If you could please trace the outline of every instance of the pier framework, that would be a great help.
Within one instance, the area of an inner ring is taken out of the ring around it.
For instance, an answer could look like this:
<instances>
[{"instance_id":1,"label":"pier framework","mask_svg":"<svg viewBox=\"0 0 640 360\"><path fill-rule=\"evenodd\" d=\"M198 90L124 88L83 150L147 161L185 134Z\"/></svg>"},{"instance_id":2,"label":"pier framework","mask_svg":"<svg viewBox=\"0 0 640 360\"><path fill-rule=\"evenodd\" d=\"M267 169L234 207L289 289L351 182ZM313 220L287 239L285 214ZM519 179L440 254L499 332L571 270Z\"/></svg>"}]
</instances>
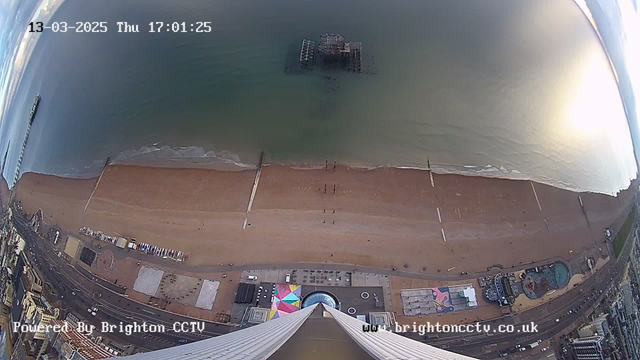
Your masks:
<instances>
[{"instance_id":1,"label":"pier framework","mask_svg":"<svg viewBox=\"0 0 640 360\"><path fill-rule=\"evenodd\" d=\"M35 116L38 105L40 100L40 96L39 95L35 97L34 102L31 109L29 117L29 122L26 131L25 136L21 150L18 158L15 175L13 180L10 187L14 187L18 180L20 175L22 161L28 140L33 121Z\"/></svg>"},{"instance_id":2,"label":"pier framework","mask_svg":"<svg viewBox=\"0 0 640 360\"><path fill-rule=\"evenodd\" d=\"M312 41L303 38L302 42L299 60L302 68L309 68L313 67L314 63L315 56L315 43Z\"/></svg>"},{"instance_id":3,"label":"pier framework","mask_svg":"<svg viewBox=\"0 0 640 360\"><path fill-rule=\"evenodd\" d=\"M314 42L306 39L302 40L299 60L302 68L310 68L315 64L327 66L334 65L346 65L348 71L358 72L362 71L362 42L346 42L344 35L327 33L320 36L316 51Z\"/></svg>"}]
</instances>

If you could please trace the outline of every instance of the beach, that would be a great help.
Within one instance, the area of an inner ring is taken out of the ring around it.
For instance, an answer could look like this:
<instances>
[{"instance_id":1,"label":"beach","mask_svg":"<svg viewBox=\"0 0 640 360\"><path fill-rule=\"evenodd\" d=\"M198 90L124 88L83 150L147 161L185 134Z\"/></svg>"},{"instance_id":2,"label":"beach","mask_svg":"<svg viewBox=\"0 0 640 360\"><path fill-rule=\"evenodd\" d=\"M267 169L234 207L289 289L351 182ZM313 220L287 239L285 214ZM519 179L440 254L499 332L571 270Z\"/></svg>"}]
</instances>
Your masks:
<instances>
[{"instance_id":1,"label":"beach","mask_svg":"<svg viewBox=\"0 0 640 360\"><path fill-rule=\"evenodd\" d=\"M345 167L305 169L271 165L263 167L251 212L246 212L256 171L226 171L195 169L158 168L116 165L107 167L91 200L86 204L98 179L79 180L32 173L25 173L14 190L24 209L30 213L43 209L45 222L58 225L74 233L83 225L112 235L116 233L159 246L183 251L189 256L188 265L249 264L279 264L309 262L339 263L401 269L424 273L437 273L455 267L455 271L480 272L495 264L507 268L536 261L576 255L585 249L600 245L604 256L608 250L603 241L603 229L610 226L615 232L630 208L635 192L626 189L616 197L590 193L577 193L527 181L504 180L456 175L440 175L421 170L382 168L370 170ZM638 188L635 180L630 187Z\"/></svg>"}]
</instances>

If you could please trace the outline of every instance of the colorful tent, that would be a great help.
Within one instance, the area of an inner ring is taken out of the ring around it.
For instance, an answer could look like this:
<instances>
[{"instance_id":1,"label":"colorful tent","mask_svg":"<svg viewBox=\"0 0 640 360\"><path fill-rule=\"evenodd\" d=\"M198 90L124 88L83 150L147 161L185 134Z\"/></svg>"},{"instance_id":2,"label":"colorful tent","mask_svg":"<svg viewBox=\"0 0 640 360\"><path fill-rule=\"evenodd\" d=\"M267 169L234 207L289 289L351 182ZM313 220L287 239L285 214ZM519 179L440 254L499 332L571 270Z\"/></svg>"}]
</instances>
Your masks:
<instances>
[{"instance_id":1,"label":"colorful tent","mask_svg":"<svg viewBox=\"0 0 640 360\"><path fill-rule=\"evenodd\" d=\"M287 315L300 309L301 303L301 285L283 284L278 284L277 283L269 316L269 319L274 319L284 315Z\"/></svg>"}]
</instances>

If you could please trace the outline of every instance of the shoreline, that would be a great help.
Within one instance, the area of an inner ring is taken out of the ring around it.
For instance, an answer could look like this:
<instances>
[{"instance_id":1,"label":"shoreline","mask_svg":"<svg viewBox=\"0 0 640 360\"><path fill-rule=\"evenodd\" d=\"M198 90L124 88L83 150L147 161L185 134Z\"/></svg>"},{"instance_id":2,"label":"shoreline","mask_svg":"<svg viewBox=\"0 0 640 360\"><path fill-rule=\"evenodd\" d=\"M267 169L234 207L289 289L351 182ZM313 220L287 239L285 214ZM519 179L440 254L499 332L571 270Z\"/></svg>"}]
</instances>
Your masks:
<instances>
[{"instance_id":1,"label":"shoreline","mask_svg":"<svg viewBox=\"0 0 640 360\"><path fill-rule=\"evenodd\" d=\"M15 194L26 211L32 213L42 207L45 223L56 224L74 234L81 226L136 238L140 241L187 252L190 266L203 266L224 263L249 264L305 262L352 264L385 268L408 266L409 271L436 274L453 266L459 271L479 272L497 263L507 268L560 256L565 257L603 242L602 229L620 227L636 191L624 191L617 197L591 193L576 193L533 182L454 175L433 175L433 186L428 171L388 168L365 170L338 166L335 172L309 168L302 170L276 165L263 167L252 209L246 212L255 177L255 171L228 171L197 169L153 168L126 165L109 165L87 209L87 203L97 179L68 179L32 173L25 174L16 187ZM609 252L604 245L600 245L604 256Z\"/></svg>"},{"instance_id":2,"label":"shoreline","mask_svg":"<svg viewBox=\"0 0 640 360\"><path fill-rule=\"evenodd\" d=\"M577 193L601 194L615 197L622 191L628 189L631 184L638 179L638 172L635 179L630 179L628 187L617 190L616 194L603 191L589 190L582 189L575 185L557 180L544 178L537 178L514 170L510 171L504 168L491 165L482 166L466 165L431 164L427 167L403 166L343 164L337 163L339 167L355 170L373 170L386 169L409 170L428 172L439 175L453 175L501 180L522 181L530 181L536 184L545 185ZM196 163L163 161L163 162L156 161L145 164L110 163L105 167L113 167L117 166L156 169L197 170L229 172L256 171L259 165L250 164L236 165L229 163L222 164L218 163ZM320 170L325 168L325 164L313 163L272 163L264 162L262 167L284 167L296 170ZM46 176L51 176L64 179L85 180L98 179L104 168L104 166L99 173L91 175L51 174L30 171L22 173L21 177L27 174L34 174ZM329 169L333 168L333 162L328 162Z\"/></svg>"}]
</instances>

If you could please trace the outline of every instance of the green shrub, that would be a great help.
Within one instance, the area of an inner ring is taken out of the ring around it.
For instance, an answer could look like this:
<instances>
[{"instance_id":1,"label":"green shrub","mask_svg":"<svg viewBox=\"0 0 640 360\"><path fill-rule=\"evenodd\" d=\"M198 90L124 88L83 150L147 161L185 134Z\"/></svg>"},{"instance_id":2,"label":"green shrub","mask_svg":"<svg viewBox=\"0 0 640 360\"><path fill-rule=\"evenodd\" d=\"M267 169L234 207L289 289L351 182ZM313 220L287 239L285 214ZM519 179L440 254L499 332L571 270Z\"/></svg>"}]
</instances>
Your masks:
<instances>
[{"instance_id":1,"label":"green shrub","mask_svg":"<svg viewBox=\"0 0 640 360\"><path fill-rule=\"evenodd\" d=\"M622 227L615 237L613 242L614 250L616 258L618 258L624 247L625 243L630 231L633 227L633 225L635 218L636 208L635 203L629 214Z\"/></svg>"}]
</instances>

